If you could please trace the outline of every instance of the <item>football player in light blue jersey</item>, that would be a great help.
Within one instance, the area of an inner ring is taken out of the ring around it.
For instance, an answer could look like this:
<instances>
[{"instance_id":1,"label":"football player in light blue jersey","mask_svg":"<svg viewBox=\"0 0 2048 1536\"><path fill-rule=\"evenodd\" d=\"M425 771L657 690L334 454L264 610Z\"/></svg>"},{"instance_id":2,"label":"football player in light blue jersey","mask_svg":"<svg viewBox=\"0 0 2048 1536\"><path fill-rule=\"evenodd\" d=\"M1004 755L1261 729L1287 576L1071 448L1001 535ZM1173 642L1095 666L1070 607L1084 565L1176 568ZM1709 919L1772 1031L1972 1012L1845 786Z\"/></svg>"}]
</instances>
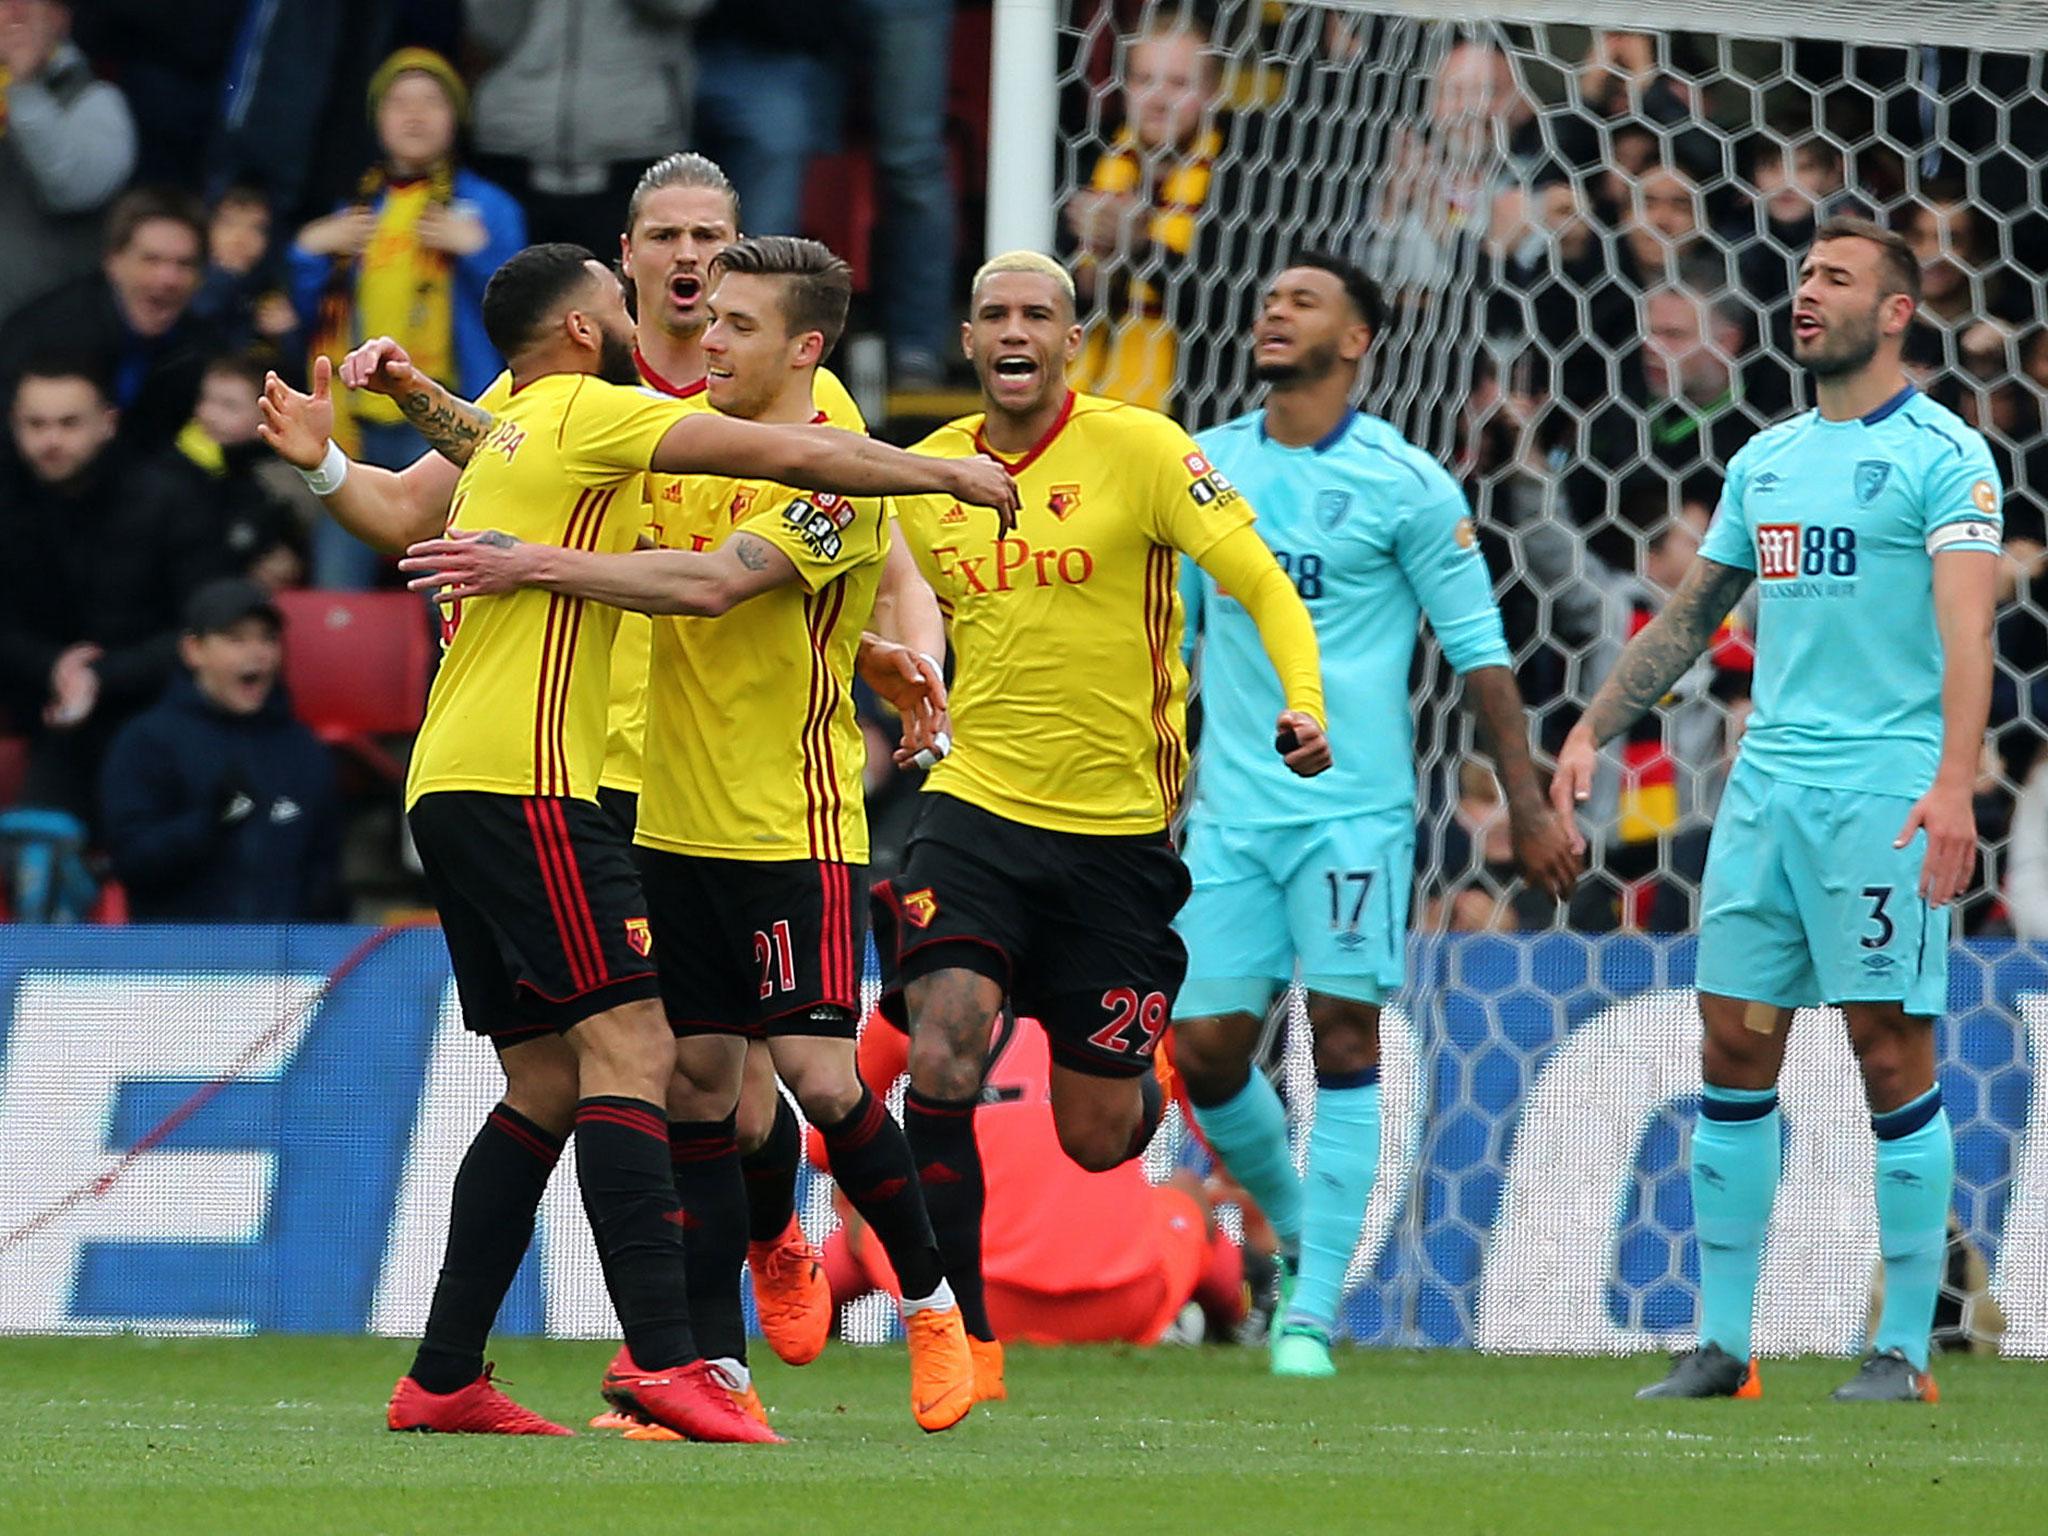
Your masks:
<instances>
[{"instance_id":1,"label":"football player in light blue jersey","mask_svg":"<svg viewBox=\"0 0 2048 1536\"><path fill-rule=\"evenodd\" d=\"M1257 375L1272 387L1265 408L1197 438L1215 468L1257 500L1260 533L1292 578L1313 619L1323 659L1331 737L1354 745L1318 780L1296 779L1273 749L1280 688L1247 612L1198 568L1184 569L1188 643L1199 640L1204 726L1185 844L1194 889L1176 924L1191 958L1174 1013L1173 1057L1207 1142L1271 1220L1282 1246L1284 1307L1276 1317L1271 1366L1280 1376L1332 1375L1329 1344L1378 1164L1380 1005L1401 985L1415 837L1413 746L1408 682L1420 615L1426 613L1494 752L1509 803L1517 857L1528 878L1560 897L1570 891L1578 867L1568 825L1547 804L1529 755L1524 716L1487 570L1461 492L1442 466L1351 401L1381 310L1371 280L1342 259L1304 253L1273 282L1252 337ZM1294 1171L1283 1104L1252 1060L1273 997L1298 976L1307 992L1318 1084L1306 1182Z\"/></svg>"},{"instance_id":2,"label":"football player in light blue jersey","mask_svg":"<svg viewBox=\"0 0 2048 1536\"><path fill-rule=\"evenodd\" d=\"M1861 1372L1833 1395L1840 1401L1936 1401L1927 1359L1953 1180L1953 1141L1935 1075L1933 1017L1945 1006L1951 902L1971 879L1976 841L1972 796L1993 686L1992 624L2001 527L1998 473L1980 434L1908 383L1900 355L1920 294L1920 269L1904 239L1870 222L1843 218L1823 222L1801 269L1793 313L1794 354L1814 379L1818 408L1761 432L1731 460L1721 505L1698 557L1669 606L1631 642L1564 746L1551 793L1561 813L1589 792L1598 746L1629 728L1684 672L1752 581L1760 591L1753 712L1717 816L1703 886L1697 974L1704 1025L1701 1108L1690 1148L1702 1295L1699 1344L1642 1397L1760 1396L1752 1348L1753 1299L1781 1160L1776 1087L1795 1007L1827 1003L1843 1007L1872 1115L1884 1301Z\"/></svg>"}]
</instances>

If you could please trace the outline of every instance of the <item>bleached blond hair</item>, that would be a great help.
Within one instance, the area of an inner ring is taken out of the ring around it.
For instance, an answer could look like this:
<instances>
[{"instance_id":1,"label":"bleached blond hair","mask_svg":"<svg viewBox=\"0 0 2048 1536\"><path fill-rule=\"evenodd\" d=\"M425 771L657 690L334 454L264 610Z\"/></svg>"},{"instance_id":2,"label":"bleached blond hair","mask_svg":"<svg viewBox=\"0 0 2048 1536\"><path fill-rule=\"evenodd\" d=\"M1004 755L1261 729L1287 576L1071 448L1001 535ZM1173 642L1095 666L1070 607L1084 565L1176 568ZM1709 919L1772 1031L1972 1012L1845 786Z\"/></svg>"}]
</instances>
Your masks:
<instances>
[{"instance_id":1,"label":"bleached blond hair","mask_svg":"<svg viewBox=\"0 0 2048 1536\"><path fill-rule=\"evenodd\" d=\"M974 275L970 291L970 303L976 300L986 280L996 275L1011 273L1023 273L1042 276L1052 280L1067 302L1071 316L1077 307L1076 290L1072 276L1060 263L1041 253L1028 250L1016 250L997 255L984 262Z\"/></svg>"}]
</instances>

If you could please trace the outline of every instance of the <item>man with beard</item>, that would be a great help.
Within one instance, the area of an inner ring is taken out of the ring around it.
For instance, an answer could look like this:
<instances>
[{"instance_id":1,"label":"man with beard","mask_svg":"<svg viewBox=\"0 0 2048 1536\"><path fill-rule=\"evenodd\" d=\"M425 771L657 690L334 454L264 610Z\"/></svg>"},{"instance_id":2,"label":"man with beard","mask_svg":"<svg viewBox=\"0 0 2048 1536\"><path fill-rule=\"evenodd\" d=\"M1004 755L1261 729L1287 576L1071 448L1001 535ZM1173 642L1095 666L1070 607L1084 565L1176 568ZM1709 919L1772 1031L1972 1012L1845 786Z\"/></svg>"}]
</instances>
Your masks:
<instances>
[{"instance_id":1,"label":"man with beard","mask_svg":"<svg viewBox=\"0 0 2048 1536\"><path fill-rule=\"evenodd\" d=\"M606 1376L604 1394L615 1407L689 1438L756 1442L778 1438L742 1411L699 1355L691 1329L665 1105L676 1052L660 1002L645 906L623 828L597 805L616 609L537 591L450 602L443 622L446 650L409 768L408 821L446 934L466 1026L491 1040L507 1076L507 1094L473 1142L456 1180L447 1254L420 1349L387 1410L391 1428L486 1433L562 1433L497 1392L481 1359L486 1336L531 1236L536 1206L568 1131L578 1134L578 1177L633 1368ZM466 462L444 520L449 531L493 525L518 538L613 554L634 547L647 523L641 488L646 472L743 474L863 496L938 490L977 505L1012 505L1013 486L993 463L922 458L836 429L734 422L635 387L631 328L618 278L578 246L536 246L521 252L495 274L484 296L484 323L513 371L513 391L500 417L457 402L448 407ZM349 465L332 443L327 366L318 360L312 397L267 381L263 434L359 538L400 547L440 533L442 514L413 505L393 472Z\"/></svg>"},{"instance_id":2,"label":"man with beard","mask_svg":"<svg viewBox=\"0 0 2048 1536\"><path fill-rule=\"evenodd\" d=\"M1157 1123L1161 1099L1151 1063L1187 963L1171 920L1187 896L1187 876L1168 835L1185 773L1185 689L1176 557L1188 555L1240 599L1280 680L1275 713L1289 770L1314 775L1330 765L1313 625L1291 583L1253 529L1251 507L1178 426L1153 411L1071 391L1067 380L1082 343L1071 277L1044 255L1016 251L987 262L973 282L962 348L977 372L985 409L934 432L920 448L955 458L990 453L1017 475L1022 505L1013 530L998 531L945 496L901 499L898 521L947 615L956 664L954 752L933 771L900 873L875 889L886 1015L911 1031L905 1122L946 1269L975 1346L977 1396L1003 1397L1001 1353L986 1316L980 1246L985 1189L973 1124L993 1022L1007 1005L1041 1019L1051 1043L1050 1102L1062 1149L1087 1170L1107 1170L1141 1153Z\"/></svg>"},{"instance_id":3,"label":"man with beard","mask_svg":"<svg viewBox=\"0 0 2048 1536\"><path fill-rule=\"evenodd\" d=\"M1883 1303L1861 1371L1834 1394L1836 1401L1936 1402L1928 1338L1944 1266L1955 1147L1935 1075L1934 1017L1946 1003L1950 904L1970 884L1976 849L1973 792L1993 684L1992 626L2002 527L1998 473L1980 435L1907 381L1901 355L1920 297L1920 266L1904 238L1864 219L1832 218L1818 226L1793 298L1794 357L1813 378L1818 406L1755 436L1732 460L1720 507L1693 566L1663 612L1632 639L1561 750L1551 795L1560 816L1589 797L1600 745L1629 729L1693 663L1752 580L1760 586L1752 715L1715 820L1703 885L1697 976L1704 1025L1700 1117L1689 1144L1700 1255L1700 1339L1643 1398L1761 1397L1752 1349L1755 1291L1782 1159L1777 1084L1795 1008L1825 1003L1842 1007L1872 1116Z\"/></svg>"},{"instance_id":4,"label":"man with beard","mask_svg":"<svg viewBox=\"0 0 2048 1536\"><path fill-rule=\"evenodd\" d=\"M914 1417L927 1432L951 1428L973 1407L972 1360L900 1126L858 1079L855 1058L868 834L860 787L862 739L851 692L859 634L892 540L882 499L835 497L746 477L691 476L657 514L657 549L610 555L477 535L424 541L401 564L418 588L457 601L529 587L657 616L647 685L649 766L634 842L679 1069L668 1099L675 1182L682 1204L692 1315L704 1353L739 1401L766 1422L749 1368L737 1277L748 1243L747 1197L734 1122L751 1043L760 1042L830 1149L841 1189L878 1236L901 1276ZM713 261L715 319L705 338L711 401L723 415L760 422L820 422L812 374L842 331L851 294L851 269L820 243L775 235L728 245Z\"/></svg>"},{"instance_id":5,"label":"man with beard","mask_svg":"<svg viewBox=\"0 0 2048 1536\"><path fill-rule=\"evenodd\" d=\"M632 194L620 243L620 266L633 296L635 366L644 385L705 412L716 409L709 392L703 339L709 324L710 263L739 237L740 199L722 168L702 154L680 151L648 166ZM764 1042L750 1043L735 1139L747 1185L748 1264L762 1334L783 1361L800 1366L817 1357L826 1341L834 1312L818 1252L803 1232L794 1207L801 1145L796 1116L780 1093ZM423 505L447 507L458 472L463 451L451 395L416 370L396 343L380 336L349 355L340 368L344 384L389 393L415 427L441 450L414 462L401 476L402 486ZM612 651L608 739L597 799L632 835L642 784L651 630L648 614L620 611ZM901 539L890 541L869 621L877 633L908 648L936 681L946 639L938 610ZM812 400L828 424L856 432L867 431L857 405L830 368L813 370ZM686 482L680 476L649 475L644 491L657 526L684 500ZM510 397L511 377L502 374L475 403L499 411ZM871 676L869 684L896 703L897 692ZM601 1414L593 1427L622 1427Z\"/></svg>"},{"instance_id":6,"label":"man with beard","mask_svg":"<svg viewBox=\"0 0 2048 1536\"><path fill-rule=\"evenodd\" d=\"M1258 529L1315 620L1336 740L1371 744L1312 782L1287 776L1267 747L1276 688L1243 605L1198 572L1184 579L1191 650L1198 642L1205 725L1187 834L1193 893L1176 926L1190 953L1189 974L1174 1011L1173 1057L1205 1138L1274 1224L1284 1287L1271 1350L1275 1375L1330 1376L1330 1343L1379 1161L1381 1005L1402 983L1416 821L1409 680L1420 615L1426 614L1493 754L1508 802L1517 859L1529 881L1561 898L1576 878L1567 830L1547 805L1528 750L1526 723L1489 577L1461 491L1437 462L1351 402L1382 312L1376 285L1342 258L1304 251L1272 281L1251 338L1255 376L1270 387L1264 408L1200 434L1201 450L1263 509ZM1283 1103L1253 1060L1272 999L1297 978L1306 990L1318 1084L1306 1179L1295 1175Z\"/></svg>"}]
</instances>

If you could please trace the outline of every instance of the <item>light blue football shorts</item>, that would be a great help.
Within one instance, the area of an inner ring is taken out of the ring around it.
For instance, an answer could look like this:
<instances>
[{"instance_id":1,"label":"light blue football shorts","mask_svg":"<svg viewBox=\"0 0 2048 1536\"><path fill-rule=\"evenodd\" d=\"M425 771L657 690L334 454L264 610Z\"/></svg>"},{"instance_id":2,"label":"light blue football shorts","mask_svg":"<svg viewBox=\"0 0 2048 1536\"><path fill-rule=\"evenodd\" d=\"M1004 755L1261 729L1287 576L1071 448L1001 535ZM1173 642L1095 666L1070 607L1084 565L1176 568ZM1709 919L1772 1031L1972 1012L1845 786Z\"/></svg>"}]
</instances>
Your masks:
<instances>
[{"instance_id":1,"label":"light blue football shorts","mask_svg":"<svg viewBox=\"0 0 2048 1536\"><path fill-rule=\"evenodd\" d=\"M1191 960L1173 1012L1175 1020L1233 1013L1264 1014L1277 992L1297 977L1309 990L1344 999L1377 1004L1402 985L1415 841L1415 817L1406 808L1296 826L1244 827L1191 819L1184 842L1194 890L1175 922Z\"/></svg>"},{"instance_id":2,"label":"light blue football shorts","mask_svg":"<svg viewBox=\"0 0 2048 1536\"><path fill-rule=\"evenodd\" d=\"M1922 831L1902 850L1892 847L1914 799L1780 781L1738 759L1716 815L1703 884L1696 982L1706 992L1784 1007L1869 1001L1900 1001L1911 1016L1938 1016L1946 1007L1951 909L1935 909L1920 897L1918 887L1927 841Z\"/></svg>"}]
</instances>

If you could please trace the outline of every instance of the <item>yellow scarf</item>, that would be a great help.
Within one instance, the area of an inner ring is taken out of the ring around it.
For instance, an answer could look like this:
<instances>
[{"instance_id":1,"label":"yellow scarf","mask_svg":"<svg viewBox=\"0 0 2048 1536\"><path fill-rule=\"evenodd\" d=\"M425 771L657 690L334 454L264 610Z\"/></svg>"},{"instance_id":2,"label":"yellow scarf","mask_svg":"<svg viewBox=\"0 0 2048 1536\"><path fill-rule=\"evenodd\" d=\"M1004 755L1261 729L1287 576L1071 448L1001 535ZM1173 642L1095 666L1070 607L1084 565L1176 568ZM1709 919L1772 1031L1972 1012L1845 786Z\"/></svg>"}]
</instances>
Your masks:
<instances>
[{"instance_id":1,"label":"yellow scarf","mask_svg":"<svg viewBox=\"0 0 2048 1536\"><path fill-rule=\"evenodd\" d=\"M370 336L389 335L405 346L415 365L430 377L451 385L455 382L453 335L453 259L420 243L416 230L421 215L431 206L445 207L452 198L452 167L445 162L424 179L388 184L381 167L370 171L359 188L358 203L375 208L377 224L360 258L336 257L323 295L310 353L338 362L351 348ZM395 423L404 419L396 404L384 396L358 391L347 394L349 410L336 413L336 437L350 453L360 445L355 421Z\"/></svg>"},{"instance_id":2,"label":"yellow scarf","mask_svg":"<svg viewBox=\"0 0 2048 1536\"><path fill-rule=\"evenodd\" d=\"M1110 266L1101 273L1098 290L1104 317L1090 328L1074 373L1077 388L1163 411L1169 404L1177 362L1178 340L1163 312L1164 298L1153 282ZM1171 164L1148 167L1127 125L1095 165L1090 184L1093 191L1134 194L1151 202L1145 228L1150 242L1185 258L1193 250L1199 216L1211 188L1213 165L1222 145L1219 132L1208 128ZM1158 178L1147 186L1148 170Z\"/></svg>"}]
</instances>

